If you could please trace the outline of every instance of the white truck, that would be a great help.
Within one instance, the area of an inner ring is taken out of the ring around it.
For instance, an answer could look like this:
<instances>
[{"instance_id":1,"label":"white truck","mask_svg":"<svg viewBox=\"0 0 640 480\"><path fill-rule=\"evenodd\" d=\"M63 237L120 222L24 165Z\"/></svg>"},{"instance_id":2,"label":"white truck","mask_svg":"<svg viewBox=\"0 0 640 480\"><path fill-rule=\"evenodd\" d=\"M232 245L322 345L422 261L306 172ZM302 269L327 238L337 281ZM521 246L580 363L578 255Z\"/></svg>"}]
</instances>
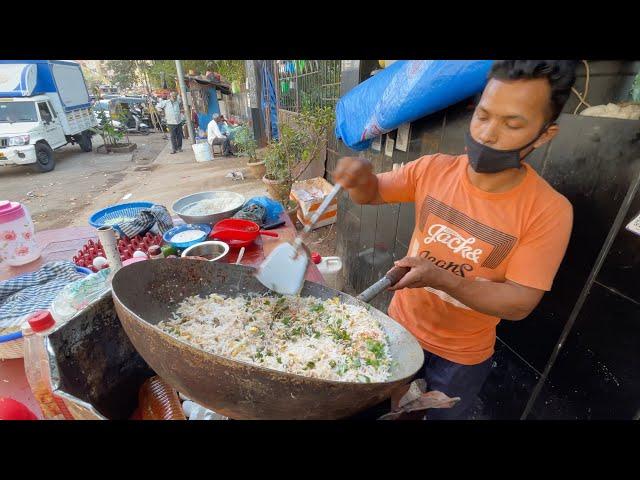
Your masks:
<instances>
[{"instance_id":1,"label":"white truck","mask_svg":"<svg viewBox=\"0 0 640 480\"><path fill-rule=\"evenodd\" d=\"M92 113L88 90L80 66L77 62L56 60L32 60L26 61L0 60L0 166L34 164L39 171L46 172L53 170L55 166L55 150L69 143L79 145L83 152L90 152L92 148L92 128L98 125Z\"/></svg>"}]
</instances>

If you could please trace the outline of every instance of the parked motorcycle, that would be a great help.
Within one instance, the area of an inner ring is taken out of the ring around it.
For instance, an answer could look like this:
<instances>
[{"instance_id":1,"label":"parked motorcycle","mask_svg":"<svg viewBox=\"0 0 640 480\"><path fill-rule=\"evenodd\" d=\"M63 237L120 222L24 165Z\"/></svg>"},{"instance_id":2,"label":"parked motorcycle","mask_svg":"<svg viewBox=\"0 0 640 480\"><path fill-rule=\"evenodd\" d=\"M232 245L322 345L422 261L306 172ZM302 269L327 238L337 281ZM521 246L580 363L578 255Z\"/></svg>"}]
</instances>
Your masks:
<instances>
[{"instance_id":1,"label":"parked motorcycle","mask_svg":"<svg viewBox=\"0 0 640 480\"><path fill-rule=\"evenodd\" d=\"M127 133L132 134L148 135L150 132L150 126L141 120L139 116L132 112L127 115L127 119L124 125L120 120L111 119L110 122L116 129L123 131L126 129ZM109 111L105 112L106 119L97 118L98 123L101 128L110 116Z\"/></svg>"},{"instance_id":2,"label":"parked motorcycle","mask_svg":"<svg viewBox=\"0 0 640 480\"><path fill-rule=\"evenodd\" d=\"M141 104L132 108L132 112L137 115L140 120L147 125L148 125L149 129L154 129L154 122L148 109L146 106ZM162 131L166 131L166 125L162 118L160 121L160 128L155 130Z\"/></svg>"}]
</instances>

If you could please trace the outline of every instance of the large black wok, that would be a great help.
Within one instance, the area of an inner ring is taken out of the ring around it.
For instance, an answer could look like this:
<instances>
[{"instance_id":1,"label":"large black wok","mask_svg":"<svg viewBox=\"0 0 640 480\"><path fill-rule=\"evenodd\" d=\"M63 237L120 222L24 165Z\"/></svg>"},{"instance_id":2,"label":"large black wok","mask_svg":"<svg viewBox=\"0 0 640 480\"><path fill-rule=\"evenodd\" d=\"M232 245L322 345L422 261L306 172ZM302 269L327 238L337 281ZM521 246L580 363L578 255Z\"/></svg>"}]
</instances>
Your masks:
<instances>
[{"instance_id":1,"label":"large black wok","mask_svg":"<svg viewBox=\"0 0 640 480\"><path fill-rule=\"evenodd\" d=\"M371 312L380 322L388 337L394 362L389 381L373 383L357 383L322 380L278 371L212 354L198 349L163 332L155 325L166 318L186 296L217 294L234 295L251 292L261 293L269 291L254 278L250 267L186 259L162 259L131 264L117 272L113 280L113 298L117 313L127 334L135 348L154 371L178 390L195 401L217 412L234 419L337 419L351 416L390 397L395 390L409 383L423 363L423 352L415 338L400 325L381 312L371 307ZM360 300L317 283L305 282L301 295L326 299L339 296L342 302L364 305Z\"/></svg>"}]
</instances>

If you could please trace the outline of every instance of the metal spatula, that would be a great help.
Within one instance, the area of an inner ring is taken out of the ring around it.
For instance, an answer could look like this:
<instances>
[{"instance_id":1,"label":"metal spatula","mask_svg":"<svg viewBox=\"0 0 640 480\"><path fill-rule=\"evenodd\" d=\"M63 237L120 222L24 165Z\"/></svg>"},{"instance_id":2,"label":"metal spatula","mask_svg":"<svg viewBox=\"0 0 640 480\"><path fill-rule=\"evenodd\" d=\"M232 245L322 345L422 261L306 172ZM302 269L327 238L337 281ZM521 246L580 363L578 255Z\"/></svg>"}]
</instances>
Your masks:
<instances>
[{"instance_id":1,"label":"metal spatula","mask_svg":"<svg viewBox=\"0 0 640 480\"><path fill-rule=\"evenodd\" d=\"M282 295L295 295L299 293L302 287L309 259L306 253L302 251L302 245L304 240L341 190L341 186L337 183L327 196L313 216L310 222L296 238L293 243L283 243L276 247L263 262L258 269L256 277L264 286Z\"/></svg>"}]
</instances>

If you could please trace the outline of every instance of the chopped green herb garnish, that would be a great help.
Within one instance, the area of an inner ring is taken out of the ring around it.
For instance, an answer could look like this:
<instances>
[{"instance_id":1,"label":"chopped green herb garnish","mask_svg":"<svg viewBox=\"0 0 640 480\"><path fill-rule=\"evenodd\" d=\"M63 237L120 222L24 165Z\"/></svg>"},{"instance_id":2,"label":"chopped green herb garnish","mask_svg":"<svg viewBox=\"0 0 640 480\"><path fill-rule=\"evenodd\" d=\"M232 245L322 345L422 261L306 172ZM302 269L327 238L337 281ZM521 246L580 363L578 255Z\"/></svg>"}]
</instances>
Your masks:
<instances>
[{"instance_id":1,"label":"chopped green herb garnish","mask_svg":"<svg viewBox=\"0 0 640 480\"><path fill-rule=\"evenodd\" d=\"M365 362L366 364L374 367L377 368L379 367L381 363L380 360L376 359L372 360L373 359L366 359Z\"/></svg>"},{"instance_id":2,"label":"chopped green herb garnish","mask_svg":"<svg viewBox=\"0 0 640 480\"><path fill-rule=\"evenodd\" d=\"M376 359L380 359L384 358L384 346L381 342L377 341L374 341L369 339L368 341L367 339L367 346L368 350L374 354L376 358Z\"/></svg>"},{"instance_id":3,"label":"chopped green herb garnish","mask_svg":"<svg viewBox=\"0 0 640 480\"><path fill-rule=\"evenodd\" d=\"M329 332L333 337L336 340L340 340L349 341L352 339L351 338L346 329L343 329L338 327L334 327L330 326L331 327L328 327Z\"/></svg>"},{"instance_id":4,"label":"chopped green herb garnish","mask_svg":"<svg viewBox=\"0 0 640 480\"><path fill-rule=\"evenodd\" d=\"M310 310L316 313L320 313L320 312L324 311L324 307L322 304L318 303L310 307Z\"/></svg>"}]
</instances>

